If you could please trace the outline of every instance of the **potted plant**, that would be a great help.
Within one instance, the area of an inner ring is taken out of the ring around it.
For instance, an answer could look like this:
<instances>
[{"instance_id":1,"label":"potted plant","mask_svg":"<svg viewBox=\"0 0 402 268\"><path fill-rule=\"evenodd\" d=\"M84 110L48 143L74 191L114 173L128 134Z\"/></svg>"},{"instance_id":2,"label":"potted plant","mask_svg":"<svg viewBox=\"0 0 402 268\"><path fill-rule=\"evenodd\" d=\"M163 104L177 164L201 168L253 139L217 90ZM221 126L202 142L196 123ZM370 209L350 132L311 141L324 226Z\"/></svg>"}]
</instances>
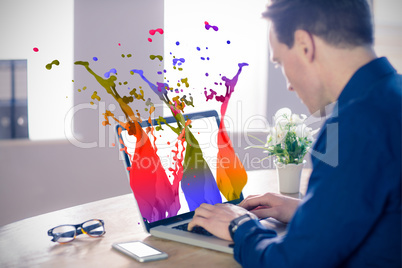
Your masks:
<instances>
[{"instance_id":1,"label":"potted plant","mask_svg":"<svg viewBox=\"0 0 402 268\"><path fill-rule=\"evenodd\" d=\"M265 145L261 146L250 146L246 148L261 148L269 155L260 161L273 156L277 158L274 161L277 171L280 192L285 193L299 193L301 172L305 162L304 157L314 141L313 135L317 133L319 129L313 130L305 124L307 116L303 114L301 115L293 114L289 108L282 108L275 113L273 125L269 130L266 143L253 136L251 136Z\"/></svg>"}]
</instances>

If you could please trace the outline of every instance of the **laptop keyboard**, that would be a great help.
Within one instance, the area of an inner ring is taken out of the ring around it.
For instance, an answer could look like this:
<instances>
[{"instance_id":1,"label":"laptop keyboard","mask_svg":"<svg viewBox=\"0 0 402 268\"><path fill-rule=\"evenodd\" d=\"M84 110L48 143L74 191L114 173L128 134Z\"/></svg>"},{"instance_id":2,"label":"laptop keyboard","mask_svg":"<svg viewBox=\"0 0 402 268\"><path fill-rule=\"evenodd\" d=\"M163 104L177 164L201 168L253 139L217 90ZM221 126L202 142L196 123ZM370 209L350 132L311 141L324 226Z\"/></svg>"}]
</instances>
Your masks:
<instances>
[{"instance_id":1,"label":"laptop keyboard","mask_svg":"<svg viewBox=\"0 0 402 268\"><path fill-rule=\"evenodd\" d=\"M191 232L207 236L214 236L202 227L196 226L195 226L190 232ZM173 227L171 228L185 231L188 231L188 223L187 223Z\"/></svg>"}]
</instances>

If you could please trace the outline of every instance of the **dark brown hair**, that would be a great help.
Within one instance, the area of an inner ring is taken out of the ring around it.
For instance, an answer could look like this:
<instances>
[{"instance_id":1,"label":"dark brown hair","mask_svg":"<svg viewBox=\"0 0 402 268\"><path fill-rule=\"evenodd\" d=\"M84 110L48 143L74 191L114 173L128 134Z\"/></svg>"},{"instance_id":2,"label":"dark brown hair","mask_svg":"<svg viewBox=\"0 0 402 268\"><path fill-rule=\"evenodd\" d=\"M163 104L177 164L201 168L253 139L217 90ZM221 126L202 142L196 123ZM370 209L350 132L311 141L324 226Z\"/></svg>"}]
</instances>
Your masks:
<instances>
[{"instance_id":1,"label":"dark brown hair","mask_svg":"<svg viewBox=\"0 0 402 268\"><path fill-rule=\"evenodd\" d=\"M294 41L294 32L299 29L304 30L325 40L327 43L337 47L352 47L368 45L372 45L374 40L373 31L372 16L370 6L366 0L272 0L266 11L263 13L263 17L267 18L272 21L274 29L280 42L286 44L289 48L293 47Z\"/></svg>"}]
</instances>

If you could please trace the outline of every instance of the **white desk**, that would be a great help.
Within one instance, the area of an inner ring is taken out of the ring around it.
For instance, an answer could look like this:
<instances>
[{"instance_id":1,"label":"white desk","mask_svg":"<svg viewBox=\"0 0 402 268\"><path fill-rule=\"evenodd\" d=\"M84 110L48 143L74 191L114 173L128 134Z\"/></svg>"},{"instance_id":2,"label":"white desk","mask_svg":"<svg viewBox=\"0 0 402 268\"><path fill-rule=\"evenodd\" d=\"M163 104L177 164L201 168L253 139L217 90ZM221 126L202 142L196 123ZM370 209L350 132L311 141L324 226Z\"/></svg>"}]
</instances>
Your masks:
<instances>
[{"instance_id":1,"label":"white desk","mask_svg":"<svg viewBox=\"0 0 402 268\"><path fill-rule=\"evenodd\" d=\"M85 204L29 218L0 227L0 267L146 267L186 267L190 265L194 267L240 267L232 255L162 239L156 238L144 232L139 225L140 218L134 207L134 199L132 194L129 194ZM106 234L101 238L91 238L85 235L80 235L73 242L63 245L51 242L51 238L47 234L48 229L61 224L77 224L92 218L99 218L105 221ZM141 240L169 254L169 259L147 263L140 263L111 249L113 243L134 240ZM278 192L278 187L275 170L249 171L248 183L244 189L244 195L264 193L268 191L273 192ZM305 193L311 170L303 170L301 188L301 193Z\"/></svg>"}]
</instances>

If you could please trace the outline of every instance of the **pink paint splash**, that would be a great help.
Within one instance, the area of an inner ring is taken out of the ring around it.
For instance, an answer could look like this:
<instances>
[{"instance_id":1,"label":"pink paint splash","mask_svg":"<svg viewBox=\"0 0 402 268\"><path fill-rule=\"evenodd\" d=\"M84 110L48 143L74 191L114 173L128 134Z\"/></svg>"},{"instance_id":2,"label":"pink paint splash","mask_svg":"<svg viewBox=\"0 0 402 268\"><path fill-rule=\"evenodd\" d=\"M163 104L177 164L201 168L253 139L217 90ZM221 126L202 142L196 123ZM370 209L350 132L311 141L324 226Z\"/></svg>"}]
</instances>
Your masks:
<instances>
[{"instance_id":1,"label":"pink paint splash","mask_svg":"<svg viewBox=\"0 0 402 268\"><path fill-rule=\"evenodd\" d=\"M36 47L34 47L33 50L35 52L39 52L39 49Z\"/></svg>"},{"instance_id":2,"label":"pink paint splash","mask_svg":"<svg viewBox=\"0 0 402 268\"><path fill-rule=\"evenodd\" d=\"M205 89L204 93L206 97L206 101L213 99L213 98L217 93L217 92L211 89L210 90L211 94L208 95L207 91Z\"/></svg>"},{"instance_id":3,"label":"pink paint splash","mask_svg":"<svg viewBox=\"0 0 402 268\"><path fill-rule=\"evenodd\" d=\"M149 30L149 34L154 35L155 35L156 31L157 32L161 34L165 33L164 32L162 28L158 28L156 29L152 30L154 29Z\"/></svg>"},{"instance_id":4,"label":"pink paint splash","mask_svg":"<svg viewBox=\"0 0 402 268\"><path fill-rule=\"evenodd\" d=\"M143 216L150 222L159 220L176 215L180 208L180 204L178 194L178 189L174 190L168 179L165 171L160 161L160 159L152 145L148 136L137 122L131 123L130 121L128 128L129 134L136 136L136 147L131 161L130 176L130 185L133 191ZM179 184L176 182L175 186Z\"/></svg>"}]
</instances>

